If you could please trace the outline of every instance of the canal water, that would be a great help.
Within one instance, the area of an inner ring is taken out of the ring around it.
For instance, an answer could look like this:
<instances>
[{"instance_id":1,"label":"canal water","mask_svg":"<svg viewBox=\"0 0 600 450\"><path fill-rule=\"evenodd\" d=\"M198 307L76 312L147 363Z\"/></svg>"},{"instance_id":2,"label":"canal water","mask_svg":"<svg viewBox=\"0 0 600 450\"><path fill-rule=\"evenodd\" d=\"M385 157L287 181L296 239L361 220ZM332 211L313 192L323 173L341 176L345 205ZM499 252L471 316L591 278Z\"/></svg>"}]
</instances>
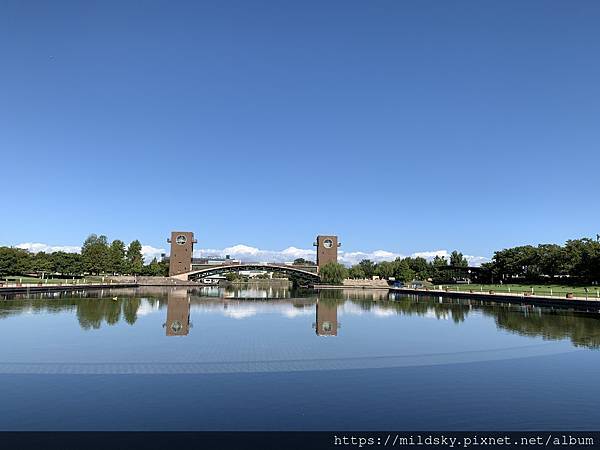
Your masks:
<instances>
[{"instance_id":1,"label":"canal water","mask_svg":"<svg viewBox=\"0 0 600 450\"><path fill-rule=\"evenodd\" d=\"M149 288L7 296L0 299L0 430L485 430L596 429L600 420L600 382L600 313L583 312L435 297L420 297L365 290L292 290L286 287L228 289L209 287L205 288Z\"/></svg>"}]
</instances>

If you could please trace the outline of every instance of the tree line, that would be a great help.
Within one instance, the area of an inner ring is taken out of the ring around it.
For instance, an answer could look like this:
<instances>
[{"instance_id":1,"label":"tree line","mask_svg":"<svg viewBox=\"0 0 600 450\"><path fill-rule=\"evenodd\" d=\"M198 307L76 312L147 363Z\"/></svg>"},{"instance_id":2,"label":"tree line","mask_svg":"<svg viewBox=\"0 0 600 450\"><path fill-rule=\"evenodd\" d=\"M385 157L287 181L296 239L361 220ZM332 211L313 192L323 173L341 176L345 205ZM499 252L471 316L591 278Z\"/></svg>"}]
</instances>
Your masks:
<instances>
[{"instance_id":1,"label":"tree line","mask_svg":"<svg viewBox=\"0 0 600 450\"><path fill-rule=\"evenodd\" d=\"M374 275L386 280L393 278L398 281L407 282L414 280L426 280L431 279L440 281L444 277L444 273L440 269L444 267L468 268L468 261L461 252L454 250L448 259L444 256L435 256L434 260L428 261L422 257L414 257L398 258L393 261L374 262L367 258L348 268L338 263L329 263L322 267L319 273L323 282L330 284L339 284L345 279L371 279Z\"/></svg>"},{"instance_id":2,"label":"tree line","mask_svg":"<svg viewBox=\"0 0 600 450\"><path fill-rule=\"evenodd\" d=\"M127 246L119 238L109 243L107 236L92 234L84 242L80 253L68 253L60 251L48 253L42 252L33 253L23 249L0 246L0 277L33 274L58 274L64 276L81 276L87 274L144 275L168 276L168 264L155 258L148 264L144 264L140 240L134 240ZM600 283L600 243L598 239L583 238L568 241L563 245L547 244L519 246L496 251L491 261L483 264L475 275L482 282L517 281L542 283L559 280L563 282ZM454 250L448 259L437 255L431 262L421 257L398 258L393 261L373 262L367 258L348 268L338 263L331 263L321 268L320 274L324 283L339 284L346 278L359 279L369 279L374 276L406 282L414 280L431 280L435 283L450 282L448 278L452 273L448 268L461 269L468 268L468 262L461 252ZM315 264L299 257L294 263L298 265Z\"/></svg>"},{"instance_id":3,"label":"tree line","mask_svg":"<svg viewBox=\"0 0 600 450\"><path fill-rule=\"evenodd\" d=\"M320 273L324 282L340 284L345 278L360 279L376 276L387 279L393 278L405 282L415 280L430 280L434 283L450 283L459 278L468 277L475 281L484 283L495 282L533 283L588 284L600 284L600 235L595 240L588 238L568 240L564 245L546 244L519 246L496 251L491 261L467 274L468 262L460 252L453 251L448 261L445 257L437 256L430 262L420 257L398 258L394 261L384 261L377 263L367 259L361 261L357 264L347 268L339 264L328 265L322 268Z\"/></svg>"},{"instance_id":4,"label":"tree line","mask_svg":"<svg viewBox=\"0 0 600 450\"><path fill-rule=\"evenodd\" d=\"M0 247L0 277L34 274L40 276L44 274L67 276L99 275L103 274L118 275L135 275L168 276L168 265L154 258L149 264L145 264L142 253L142 246L139 240L134 240L127 247L122 240L116 239L109 243L105 235L90 234L84 242L80 253L68 253L63 251L34 253L23 249L8 247Z\"/></svg>"},{"instance_id":5,"label":"tree line","mask_svg":"<svg viewBox=\"0 0 600 450\"><path fill-rule=\"evenodd\" d=\"M482 264L482 277L494 282L503 281L519 280L531 282L555 281L581 283L600 283L600 243L598 239L583 238L566 241L565 245L547 244L519 246L495 252L491 262Z\"/></svg>"}]
</instances>

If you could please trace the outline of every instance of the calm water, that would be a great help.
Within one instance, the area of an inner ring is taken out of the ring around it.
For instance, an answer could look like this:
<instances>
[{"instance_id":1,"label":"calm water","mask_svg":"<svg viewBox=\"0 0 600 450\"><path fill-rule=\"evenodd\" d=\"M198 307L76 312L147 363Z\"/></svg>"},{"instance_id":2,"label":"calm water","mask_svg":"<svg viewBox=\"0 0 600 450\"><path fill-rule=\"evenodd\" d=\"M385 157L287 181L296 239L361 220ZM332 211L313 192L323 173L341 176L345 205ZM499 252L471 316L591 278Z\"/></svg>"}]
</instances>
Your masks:
<instances>
[{"instance_id":1,"label":"calm water","mask_svg":"<svg viewBox=\"0 0 600 450\"><path fill-rule=\"evenodd\" d=\"M600 422L600 382L600 315L517 305L495 305L472 301L416 297L366 291L294 291L282 288L230 290L217 289L145 288L0 299L0 430L285 430L396 429L597 429Z\"/></svg>"}]
</instances>

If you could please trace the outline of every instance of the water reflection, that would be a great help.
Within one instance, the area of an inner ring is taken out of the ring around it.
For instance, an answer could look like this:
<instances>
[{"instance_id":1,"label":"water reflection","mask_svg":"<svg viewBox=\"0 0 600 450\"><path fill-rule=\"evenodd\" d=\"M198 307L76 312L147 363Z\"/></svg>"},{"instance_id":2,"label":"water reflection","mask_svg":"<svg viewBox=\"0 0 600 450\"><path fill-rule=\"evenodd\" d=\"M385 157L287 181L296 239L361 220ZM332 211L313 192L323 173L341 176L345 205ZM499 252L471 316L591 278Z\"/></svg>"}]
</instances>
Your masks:
<instances>
[{"instance_id":1,"label":"water reflection","mask_svg":"<svg viewBox=\"0 0 600 450\"><path fill-rule=\"evenodd\" d=\"M389 294L385 291L352 290L294 291L286 287L244 290L240 288L229 290L211 287L190 289L145 287L140 288L37 294L26 296L17 293L0 301L0 331L3 320L23 314L51 315L71 312L76 318L81 329L91 331L120 324L135 325L141 317L157 312L164 315L162 322L167 336L188 336L191 325L191 314L215 313L231 319L246 320L275 313L291 319L311 314L315 318L308 323L308 328L319 336L338 336L340 329L339 317L362 311L382 318L398 316L431 318L439 320L450 320L459 326L473 317L482 316L492 318L498 330L509 332L516 335L554 340L569 339L574 346L600 349L600 315L596 312L587 312L514 304L496 304L473 300Z\"/></svg>"},{"instance_id":2,"label":"water reflection","mask_svg":"<svg viewBox=\"0 0 600 450\"><path fill-rule=\"evenodd\" d=\"M190 297L187 290L181 289L172 289L168 291L167 302L167 314L166 323L162 325L165 327L167 336L183 336L188 335L190 328Z\"/></svg>"},{"instance_id":3,"label":"water reflection","mask_svg":"<svg viewBox=\"0 0 600 450\"><path fill-rule=\"evenodd\" d=\"M338 309L338 303L327 299L320 299L316 304L316 321L315 326L316 334L320 336L337 336L339 328L337 311Z\"/></svg>"}]
</instances>

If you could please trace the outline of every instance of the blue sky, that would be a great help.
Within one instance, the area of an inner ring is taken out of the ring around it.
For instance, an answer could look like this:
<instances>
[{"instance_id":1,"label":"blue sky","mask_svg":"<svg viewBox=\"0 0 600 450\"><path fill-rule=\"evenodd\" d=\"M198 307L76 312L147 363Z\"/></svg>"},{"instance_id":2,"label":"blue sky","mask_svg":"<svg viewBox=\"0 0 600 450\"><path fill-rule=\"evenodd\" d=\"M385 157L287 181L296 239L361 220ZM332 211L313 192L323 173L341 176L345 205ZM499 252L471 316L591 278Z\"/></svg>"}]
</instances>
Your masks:
<instances>
[{"instance_id":1,"label":"blue sky","mask_svg":"<svg viewBox=\"0 0 600 450\"><path fill-rule=\"evenodd\" d=\"M171 229L194 230L202 248L221 249L239 244L276 251L292 246L309 250L316 234L338 233L347 252L384 250L396 254L458 249L469 255L490 256L494 250L519 244L555 242L600 233L598 172L600 160L600 3L593 1L543 1L446 1L161 2L53 2L3 1L0 5L0 133L2 212L0 246L27 242L77 246L92 232L164 249Z\"/></svg>"}]
</instances>

